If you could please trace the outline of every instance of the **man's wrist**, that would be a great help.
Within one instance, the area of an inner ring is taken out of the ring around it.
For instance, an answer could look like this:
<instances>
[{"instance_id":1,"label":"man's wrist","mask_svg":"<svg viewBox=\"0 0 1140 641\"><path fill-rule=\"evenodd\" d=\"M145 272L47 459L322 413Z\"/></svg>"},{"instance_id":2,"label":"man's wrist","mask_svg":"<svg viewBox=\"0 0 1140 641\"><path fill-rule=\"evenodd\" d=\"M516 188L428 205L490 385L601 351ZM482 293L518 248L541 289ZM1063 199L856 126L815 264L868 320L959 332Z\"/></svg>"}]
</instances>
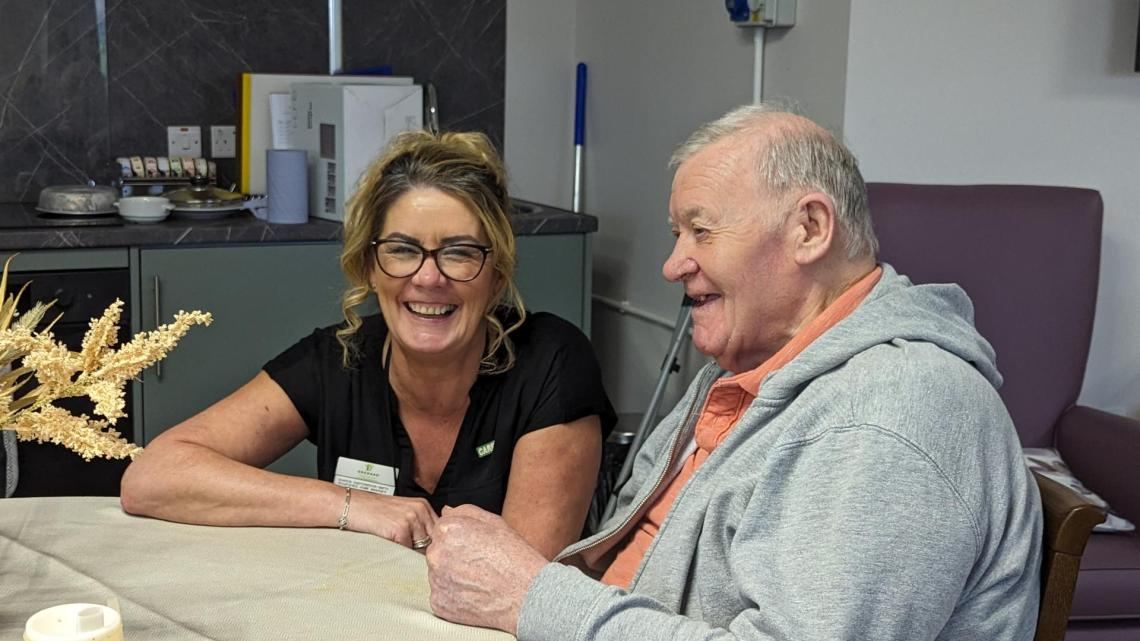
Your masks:
<instances>
[{"instance_id":1,"label":"man's wrist","mask_svg":"<svg viewBox=\"0 0 1140 641\"><path fill-rule=\"evenodd\" d=\"M517 629L523 606L531 586L549 562L540 554L536 552L532 555L528 555L525 559L521 559L518 575L518 580L516 584L519 588L515 593L513 606L509 621L504 622L503 630L517 637Z\"/></svg>"}]
</instances>

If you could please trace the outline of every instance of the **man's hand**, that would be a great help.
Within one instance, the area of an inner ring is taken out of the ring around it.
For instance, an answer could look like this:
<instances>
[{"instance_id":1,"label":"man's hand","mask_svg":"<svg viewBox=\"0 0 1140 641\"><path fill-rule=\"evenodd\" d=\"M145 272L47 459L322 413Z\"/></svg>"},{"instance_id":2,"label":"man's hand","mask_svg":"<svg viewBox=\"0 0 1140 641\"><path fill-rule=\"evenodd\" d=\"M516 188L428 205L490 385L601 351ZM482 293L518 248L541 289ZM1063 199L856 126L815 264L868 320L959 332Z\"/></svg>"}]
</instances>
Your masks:
<instances>
[{"instance_id":1,"label":"man's hand","mask_svg":"<svg viewBox=\"0 0 1140 641\"><path fill-rule=\"evenodd\" d=\"M426 556L431 594L430 605L437 616L457 623L499 629L515 635L521 606L529 586L548 561L533 548L500 517L468 504L457 508L445 508L434 529L433 539Z\"/></svg>"}]
</instances>

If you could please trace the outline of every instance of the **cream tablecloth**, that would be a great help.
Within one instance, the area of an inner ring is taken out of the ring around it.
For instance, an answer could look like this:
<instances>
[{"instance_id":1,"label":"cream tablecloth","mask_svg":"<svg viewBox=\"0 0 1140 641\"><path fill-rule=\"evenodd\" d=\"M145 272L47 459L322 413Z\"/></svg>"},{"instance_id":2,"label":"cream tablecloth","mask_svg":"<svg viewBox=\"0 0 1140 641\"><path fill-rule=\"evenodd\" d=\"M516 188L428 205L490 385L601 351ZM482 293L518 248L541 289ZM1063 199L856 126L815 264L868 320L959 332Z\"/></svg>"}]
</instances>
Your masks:
<instances>
[{"instance_id":1,"label":"cream tablecloth","mask_svg":"<svg viewBox=\"0 0 1140 641\"><path fill-rule=\"evenodd\" d=\"M450 624L432 616L423 556L377 537L329 529L229 528L184 525L124 515L115 497L69 497L65 498L0 499L0 639L20 639L26 619L40 609L67 602L105 603L115 597L123 615L126 641L175 640L248 641L264 640L441 639L501 641L514 638L499 632Z\"/></svg>"}]
</instances>

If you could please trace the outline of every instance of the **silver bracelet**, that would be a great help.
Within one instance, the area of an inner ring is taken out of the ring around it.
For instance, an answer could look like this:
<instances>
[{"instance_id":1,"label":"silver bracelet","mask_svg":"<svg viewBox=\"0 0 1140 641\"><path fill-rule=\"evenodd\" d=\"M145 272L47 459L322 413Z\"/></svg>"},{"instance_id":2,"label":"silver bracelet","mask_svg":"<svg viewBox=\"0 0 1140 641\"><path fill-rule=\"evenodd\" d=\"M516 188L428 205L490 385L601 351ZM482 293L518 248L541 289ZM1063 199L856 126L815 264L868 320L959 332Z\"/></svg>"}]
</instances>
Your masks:
<instances>
[{"instance_id":1,"label":"silver bracelet","mask_svg":"<svg viewBox=\"0 0 1140 641\"><path fill-rule=\"evenodd\" d=\"M337 525L338 529L343 530L347 527L351 496L351 488L346 488L344 504L341 516L338 520Z\"/></svg>"}]
</instances>

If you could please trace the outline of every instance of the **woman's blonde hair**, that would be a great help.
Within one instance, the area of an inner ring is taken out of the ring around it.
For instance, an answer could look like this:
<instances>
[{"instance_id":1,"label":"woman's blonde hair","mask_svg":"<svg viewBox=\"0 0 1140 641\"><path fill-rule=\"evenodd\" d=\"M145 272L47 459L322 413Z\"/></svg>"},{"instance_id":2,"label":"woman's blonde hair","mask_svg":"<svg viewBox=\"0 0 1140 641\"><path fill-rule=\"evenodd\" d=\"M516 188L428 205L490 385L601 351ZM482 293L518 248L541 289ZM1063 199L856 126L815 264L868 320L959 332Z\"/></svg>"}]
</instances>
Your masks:
<instances>
[{"instance_id":1,"label":"woman's blonde hair","mask_svg":"<svg viewBox=\"0 0 1140 641\"><path fill-rule=\"evenodd\" d=\"M435 189L458 199L477 217L490 242L490 266L498 277L496 288L484 316L487 329L486 344L480 366L480 374L495 374L508 371L515 363L514 347L508 335L524 323L526 312L513 277L516 264L516 243L508 213L510 202L506 186L506 173L498 154L486 136L480 133L450 133L434 134L424 131L410 131L398 135L362 175L355 193L348 203L344 225L344 243L340 263L350 285L340 300L346 324L335 333L343 349L343 365L350 367L358 354L355 334L363 323L355 308L367 300L371 293L369 276L375 267L372 242L382 229L387 212L402 195L416 188ZM504 306L518 311L510 326L505 326L495 310Z\"/></svg>"}]
</instances>

